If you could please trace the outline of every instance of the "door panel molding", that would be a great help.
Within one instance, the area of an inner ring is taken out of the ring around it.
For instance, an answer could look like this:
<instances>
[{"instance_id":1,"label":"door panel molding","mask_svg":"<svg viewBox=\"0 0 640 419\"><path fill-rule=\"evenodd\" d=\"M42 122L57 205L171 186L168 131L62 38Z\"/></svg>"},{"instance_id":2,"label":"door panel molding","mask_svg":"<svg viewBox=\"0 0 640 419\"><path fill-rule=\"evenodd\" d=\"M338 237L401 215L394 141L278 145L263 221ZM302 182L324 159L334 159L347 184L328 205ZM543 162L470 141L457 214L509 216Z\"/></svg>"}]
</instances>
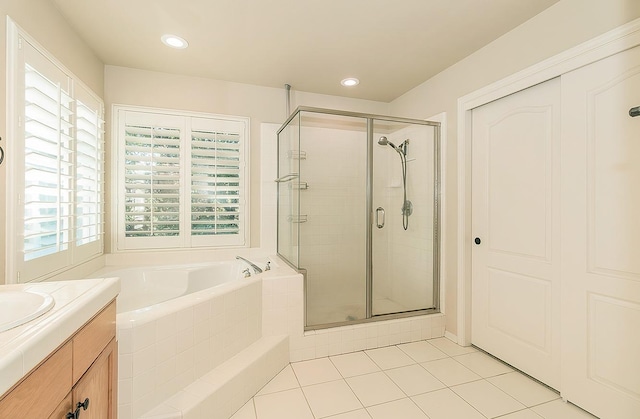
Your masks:
<instances>
[{"instance_id":1,"label":"door panel molding","mask_svg":"<svg viewBox=\"0 0 640 419\"><path fill-rule=\"evenodd\" d=\"M518 340L523 344L534 348L546 355L551 355L551 317L550 313L552 301L551 296L551 281L542 278L526 275L520 273L489 268L489 286L490 292L489 296L488 327L502 333L512 339ZM512 281L516 279L526 283L528 301L526 305L518 305L516 313L511 312L511 316L505 316L506 313L500 313L499 309L505 305L511 303L516 296L517 290L511 290L507 289L509 285L505 280L498 284L497 277L498 273L510 275ZM526 329L510 324L514 322L514 314L518 319L528 315L530 323ZM525 331L529 332L541 323L543 326L542 330L527 336L521 332ZM498 287L501 292L507 295L500 299L494 297L495 293L490 291ZM533 311L538 317L530 316ZM538 341L530 338L538 336Z\"/></svg>"},{"instance_id":2,"label":"door panel molding","mask_svg":"<svg viewBox=\"0 0 640 419\"><path fill-rule=\"evenodd\" d=\"M639 401L640 401L640 377L634 374L627 364L619 362L619 359L635 359L640 351L640 340L637 347L630 347L625 337L629 334L637 333L640 328L640 303L595 293L587 293L589 322L588 341L588 375L589 379L599 382L616 390L625 393ZM611 356L612 352L619 354L621 350L625 352L620 358ZM615 382L615 376L624 376L624 382ZM606 317L604 324L599 324L598 317Z\"/></svg>"}]
</instances>

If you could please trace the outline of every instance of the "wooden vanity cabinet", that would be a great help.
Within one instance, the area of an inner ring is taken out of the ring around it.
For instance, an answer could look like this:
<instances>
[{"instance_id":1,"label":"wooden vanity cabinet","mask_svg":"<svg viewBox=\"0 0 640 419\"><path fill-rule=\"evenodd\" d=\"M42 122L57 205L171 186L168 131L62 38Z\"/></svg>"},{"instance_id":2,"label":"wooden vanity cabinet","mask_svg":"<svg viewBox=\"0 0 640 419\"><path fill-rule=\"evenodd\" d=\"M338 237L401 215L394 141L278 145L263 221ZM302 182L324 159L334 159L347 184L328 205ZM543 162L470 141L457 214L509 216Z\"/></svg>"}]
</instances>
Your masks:
<instances>
[{"instance_id":1,"label":"wooden vanity cabinet","mask_svg":"<svg viewBox=\"0 0 640 419\"><path fill-rule=\"evenodd\" d=\"M117 361L117 347L115 339L112 339L95 361L74 387L72 393L73 406L74 410L79 403L81 404L87 399L89 399L89 404L87 410L82 410L79 419L115 419L117 416L117 394L115 385L116 381L115 371L117 370L116 359Z\"/></svg>"},{"instance_id":2,"label":"wooden vanity cabinet","mask_svg":"<svg viewBox=\"0 0 640 419\"><path fill-rule=\"evenodd\" d=\"M0 418L26 417L33 418L66 419L69 413L74 413L80 404L89 399L87 409L80 408L77 419L117 419L117 343L115 337L115 299L89 321L71 337L6 393L0 399Z\"/></svg>"}]
</instances>

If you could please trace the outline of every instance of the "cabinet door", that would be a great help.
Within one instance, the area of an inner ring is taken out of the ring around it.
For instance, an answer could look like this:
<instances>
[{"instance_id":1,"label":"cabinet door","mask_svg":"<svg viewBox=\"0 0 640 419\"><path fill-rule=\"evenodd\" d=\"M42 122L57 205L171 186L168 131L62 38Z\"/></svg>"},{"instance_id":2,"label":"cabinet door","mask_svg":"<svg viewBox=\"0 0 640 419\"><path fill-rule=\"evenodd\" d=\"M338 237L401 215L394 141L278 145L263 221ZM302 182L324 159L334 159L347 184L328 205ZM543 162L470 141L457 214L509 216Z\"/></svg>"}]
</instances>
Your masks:
<instances>
[{"instance_id":1,"label":"cabinet door","mask_svg":"<svg viewBox=\"0 0 640 419\"><path fill-rule=\"evenodd\" d=\"M74 409L79 403L83 403L86 399L90 399L87 410L80 410L79 419L114 419L117 417L116 412L116 399L117 395L116 386L117 356L117 347L115 339L113 339L75 386L73 392L73 403Z\"/></svg>"},{"instance_id":2,"label":"cabinet door","mask_svg":"<svg viewBox=\"0 0 640 419\"><path fill-rule=\"evenodd\" d=\"M640 417L640 287L640 118L629 116L629 109L640 105L640 47L635 47L562 76L563 120L562 163L562 352L562 396L604 419L636 419Z\"/></svg>"},{"instance_id":3,"label":"cabinet door","mask_svg":"<svg viewBox=\"0 0 640 419\"><path fill-rule=\"evenodd\" d=\"M487 104L473 110L473 146L472 150L473 184L473 211L472 215L473 237L477 239L472 252L472 343L555 388L560 387L560 291L559 222L560 210L559 181L560 91L559 79L554 79Z\"/></svg>"},{"instance_id":4,"label":"cabinet door","mask_svg":"<svg viewBox=\"0 0 640 419\"><path fill-rule=\"evenodd\" d=\"M72 382L71 366L72 362L72 345L68 342L55 352L46 360L32 371L27 377L0 401L0 418L46 418L59 407L60 403L71 390Z\"/></svg>"}]
</instances>

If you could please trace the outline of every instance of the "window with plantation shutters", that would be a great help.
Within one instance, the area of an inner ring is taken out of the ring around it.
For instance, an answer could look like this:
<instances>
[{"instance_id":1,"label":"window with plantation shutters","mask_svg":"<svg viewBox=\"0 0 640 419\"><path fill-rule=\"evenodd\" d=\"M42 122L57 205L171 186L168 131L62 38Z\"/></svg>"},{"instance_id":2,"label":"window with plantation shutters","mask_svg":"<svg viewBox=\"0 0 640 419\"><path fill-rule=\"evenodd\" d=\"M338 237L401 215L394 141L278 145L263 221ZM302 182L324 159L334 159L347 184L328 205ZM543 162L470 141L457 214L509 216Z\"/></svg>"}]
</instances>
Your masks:
<instances>
[{"instance_id":1,"label":"window with plantation shutters","mask_svg":"<svg viewBox=\"0 0 640 419\"><path fill-rule=\"evenodd\" d=\"M245 156L248 120L244 118L195 115L163 110L115 107L119 135L118 184L118 249L184 248L191 247L244 246L247 242L247 220L245 215L246 187Z\"/></svg>"},{"instance_id":2,"label":"window with plantation shutters","mask_svg":"<svg viewBox=\"0 0 640 419\"><path fill-rule=\"evenodd\" d=\"M103 144L104 140L103 101L8 19L8 96L11 100L7 118L8 136L13 140L11 152L8 156L8 205L13 215L7 226L8 248L7 266L8 282L25 282L48 277L73 267L101 254L103 250Z\"/></svg>"}]
</instances>

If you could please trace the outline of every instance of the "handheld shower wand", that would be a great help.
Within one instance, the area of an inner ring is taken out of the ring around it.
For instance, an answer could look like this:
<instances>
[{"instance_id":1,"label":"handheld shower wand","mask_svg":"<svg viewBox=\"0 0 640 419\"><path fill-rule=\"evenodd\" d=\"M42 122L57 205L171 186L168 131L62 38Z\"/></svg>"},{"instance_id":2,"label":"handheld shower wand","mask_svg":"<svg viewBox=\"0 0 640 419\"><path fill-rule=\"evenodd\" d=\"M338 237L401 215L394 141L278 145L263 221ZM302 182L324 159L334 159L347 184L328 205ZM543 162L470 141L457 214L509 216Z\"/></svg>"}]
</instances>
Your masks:
<instances>
[{"instance_id":1,"label":"handheld shower wand","mask_svg":"<svg viewBox=\"0 0 640 419\"><path fill-rule=\"evenodd\" d=\"M408 217L413 213L413 205L411 201L407 200L407 189L406 185L407 169L407 161L406 156L408 148L409 139L407 139L398 146L393 143L385 136L381 136L378 141L379 145L392 147L399 155L401 159L403 186L403 204L402 208L403 224L404 231L408 229L409 220Z\"/></svg>"}]
</instances>

